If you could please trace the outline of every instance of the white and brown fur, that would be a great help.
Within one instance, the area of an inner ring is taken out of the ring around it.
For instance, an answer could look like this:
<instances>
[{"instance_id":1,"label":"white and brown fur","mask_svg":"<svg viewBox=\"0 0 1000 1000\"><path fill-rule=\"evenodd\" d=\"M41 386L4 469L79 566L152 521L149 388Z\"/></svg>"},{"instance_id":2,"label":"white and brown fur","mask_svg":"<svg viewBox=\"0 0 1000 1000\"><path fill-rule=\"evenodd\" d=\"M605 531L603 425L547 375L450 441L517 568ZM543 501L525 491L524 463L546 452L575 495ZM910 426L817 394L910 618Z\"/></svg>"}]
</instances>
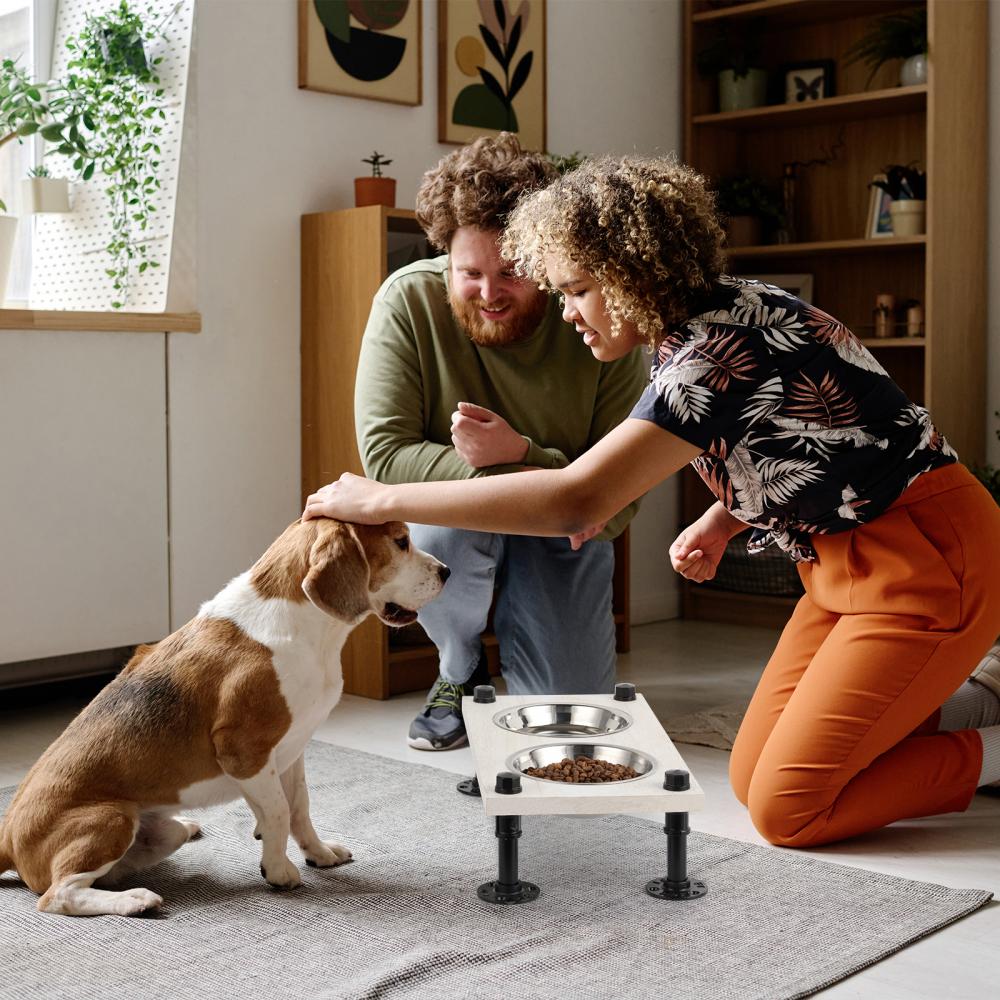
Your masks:
<instances>
[{"instance_id":1,"label":"white and brown fur","mask_svg":"<svg viewBox=\"0 0 1000 1000\"><path fill-rule=\"evenodd\" d=\"M272 886L290 888L300 885L300 874L285 852L291 832L311 866L335 866L352 858L346 847L320 840L310 820L303 760L305 745L342 695L341 649L351 629L372 611L388 624L400 625L416 619L416 610L439 593L449 572L443 564L409 544L407 527L399 522L378 526L350 525L324 518L292 523L250 570L235 578L188 623L154 646L140 647L123 671L79 714L27 774L0 826L0 873L12 868L39 897L38 910L71 915L136 914L160 907L162 898L143 887L113 892L93 884L112 885L122 876L154 865L200 832L198 824L176 813L244 797L254 813L262 846L261 873Z\"/></svg>"}]
</instances>

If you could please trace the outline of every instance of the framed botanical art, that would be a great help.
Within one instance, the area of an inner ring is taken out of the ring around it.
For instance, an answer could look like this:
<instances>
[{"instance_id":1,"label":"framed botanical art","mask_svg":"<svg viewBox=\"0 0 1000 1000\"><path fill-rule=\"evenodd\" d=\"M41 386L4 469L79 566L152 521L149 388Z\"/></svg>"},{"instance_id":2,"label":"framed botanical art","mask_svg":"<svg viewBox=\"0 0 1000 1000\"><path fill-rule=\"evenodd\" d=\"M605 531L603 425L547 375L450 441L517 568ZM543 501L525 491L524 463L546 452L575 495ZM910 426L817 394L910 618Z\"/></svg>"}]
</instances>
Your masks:
<instances>
[{"instance_id":1,"label":"framed botanical art","mask_svg":"<svg viewBox=\"0 0 1000 1000\"><path fill-rule=\"evenodd\" d=\"M546 0L439 0L439 141L462 144L484 135L495 135L504 130L516 133L524 149L544 151L546 144Z\"/></svg>"},{"instance_id":2,"label":"framed botanical art","mask_svg":"<svg viewBox=\"0 0 1000 1000\"><path fill-rule=\"evenodd\" d=\"M421 19L421 0L299 0L299 88L410 105L420 105L422 100Z\"/></svg>"}]
</instances>

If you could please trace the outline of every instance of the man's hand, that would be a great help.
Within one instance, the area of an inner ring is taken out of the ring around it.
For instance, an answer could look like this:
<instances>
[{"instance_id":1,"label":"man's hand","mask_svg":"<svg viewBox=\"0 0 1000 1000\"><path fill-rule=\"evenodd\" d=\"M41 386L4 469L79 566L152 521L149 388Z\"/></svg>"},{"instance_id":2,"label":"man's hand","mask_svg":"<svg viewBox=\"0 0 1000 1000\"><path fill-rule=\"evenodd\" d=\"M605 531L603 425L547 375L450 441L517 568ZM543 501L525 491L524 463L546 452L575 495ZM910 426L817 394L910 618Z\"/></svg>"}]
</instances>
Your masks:
<instances>
[{"instance_id":1,"label":"man's hand","mask_svg":"<svg viewBox=\"0 0 1000 1000\"><path fill-rule=\"evenodd\" d=\"M492 411L468 402L458 402L458 408L452 415L452 441L457 453L470 467L477 468L505 464L516 464L524 461L530 444L511 427L507 421Z\"/></svg>"},{"instance_id":2,"label":"man's hand","mask_svg":"<svg viewBox=\"0 0 1000 1000\"><path fill-rule=\"evenodd\" d=\"M568 537L573 551L579 550L583 544L599 534L606 527L607 520Z\"/></svg>"}]
</instances>

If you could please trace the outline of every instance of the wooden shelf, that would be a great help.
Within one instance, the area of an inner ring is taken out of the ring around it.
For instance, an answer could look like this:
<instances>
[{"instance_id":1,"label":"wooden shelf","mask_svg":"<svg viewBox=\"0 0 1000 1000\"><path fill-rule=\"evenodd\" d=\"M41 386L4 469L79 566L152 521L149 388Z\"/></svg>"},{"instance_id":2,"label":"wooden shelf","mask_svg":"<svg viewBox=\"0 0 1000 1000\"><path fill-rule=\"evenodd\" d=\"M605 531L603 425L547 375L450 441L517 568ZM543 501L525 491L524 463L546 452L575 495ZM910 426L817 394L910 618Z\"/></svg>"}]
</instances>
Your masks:
<instances>
[{"instance_id":1,"label":"wooden shelf","mask_svg":"<svg viewBox=\"0 0 1000 1000\"><path fill-rule=\"evenodd\" d=\"M794 127L853 120L862 115L871 118L882 116L926 111L928 89L926 84L837 96L807 102L770 105L738 111L713 113L694 116L691 122L696 126L714 126L735 129L757 129L771 126Z\"/></svg>"},{"instance_id":2,"label":"wooden shelf","mask_svg":"<svg viewBox=\"0 0 1000 1000\"><path fill-rule=\"evenodd\" d=\"M143 333L185 332L196 333L201 331L201 317L199 313L86 312L67 310L42 310L7 308L0 308L0 330L71 331L97 331Z\"/></svg>"},{"instance_id":3,"label":"wooden shelf","mask_svg":"<svg viewBox=\"0 0 1000 1000\"><path fill-rule=\"evenodd\" d=\"M922 349L926 347L926 337L905 337L883 338L866 338L860 338L861 344L868 348L917 348Z\"/></svg>"},{"instance_id":4,"label":"wooden shelf","mask_svg":"<svg viewBox=\"0 0 1000 1000\"><path fill-rule=\"evenodd\" d=\"M703 24L730 23L768 15L777 15L785 25L802 25L843 18L846 6L850 15L856 17L884 14L893 10L914 5L913 0L757 0L757 2L741 3L723 9L703 11L692 15L692 22L697 25Z\"/></svg>"},{"instance_id":5,"label":"wooden shelf","mask_svg":"<svg viewBox=\"0 0 1000 1000\"><path fill-rule=\"evenodd\" d=\"M927 241L926 235L907 237L864 238L841 240L735 247L725 249L730 258L811 256L843 253L911 250L924 248Z\"/></svg>"}]
</instances>

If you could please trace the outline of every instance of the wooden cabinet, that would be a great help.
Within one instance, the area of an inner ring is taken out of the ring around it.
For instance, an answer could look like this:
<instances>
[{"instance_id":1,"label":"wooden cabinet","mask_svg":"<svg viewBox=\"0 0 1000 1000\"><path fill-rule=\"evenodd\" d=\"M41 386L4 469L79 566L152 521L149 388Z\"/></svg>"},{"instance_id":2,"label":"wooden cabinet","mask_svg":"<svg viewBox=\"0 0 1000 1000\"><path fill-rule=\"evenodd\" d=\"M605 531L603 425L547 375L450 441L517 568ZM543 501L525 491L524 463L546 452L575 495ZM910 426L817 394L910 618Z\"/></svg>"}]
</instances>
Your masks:
<instances>
[{"instance_id":1,"label":"wooden cabinet","mask_svg":"<svg viewBox=\"0 0 1000 1000\"><path fill-rule=\"evenodd\" d=\"M302 301L301 312L302 499L346 471L363 474L356 442L353 412L355 375L360 346L373 297L390 270L430 253L413 211L373 206L303 216L301 232ZM430 687L437 675L436 647L425 642L414 645L396 645L393 632L372 616L352 633L342 654L346 692L377 698ZM629 640L628 578L628 532L615 541L614 610L618 651L627 651ZM488 632L483 638L494 674L499 670L496 638Z\"/></svg>"},{"instance_id":2,"label":"wooden cabinet","mask_svg":"<svg viewBox=\"0 0 1000 1000\"><path fill-rule=\"evenodd\" d=\"M911 398L929 408L935 421L966 462L983 461L985 444L986 300L986 192L987 6L984 0L927 0L921 3L888 0L766 0L727 6L711 0L687 0L685 14L685 160L714 180L742 173L778 182L787 163L805 164L839 147L832 164L797 168L796 216L798 232L794 243L729 248L729 272L737 275L812 274L814 282L812 301L850 326ZM697 75L696 54L721 31L736 36L751 30L760 32L764 67L774 81L788 64L834 60L836 94L824 99L718 113L715 80ZM845 53L879 15L926 6L928 16L929 72L927 84L898 87L899 61L884 64L866 90L869 69L863 64L845 65ZM917 161L928 173L926 235L865 239L870 179L889 164ZM761 599L683 584L685 616L722 620L782 622L795 599ZM876 295L885 292L924 304L925 335L875 339L872 316ZM685 524L697 517L714 498L687 483L682 513Z\"/></svg>"}]
</instances>

